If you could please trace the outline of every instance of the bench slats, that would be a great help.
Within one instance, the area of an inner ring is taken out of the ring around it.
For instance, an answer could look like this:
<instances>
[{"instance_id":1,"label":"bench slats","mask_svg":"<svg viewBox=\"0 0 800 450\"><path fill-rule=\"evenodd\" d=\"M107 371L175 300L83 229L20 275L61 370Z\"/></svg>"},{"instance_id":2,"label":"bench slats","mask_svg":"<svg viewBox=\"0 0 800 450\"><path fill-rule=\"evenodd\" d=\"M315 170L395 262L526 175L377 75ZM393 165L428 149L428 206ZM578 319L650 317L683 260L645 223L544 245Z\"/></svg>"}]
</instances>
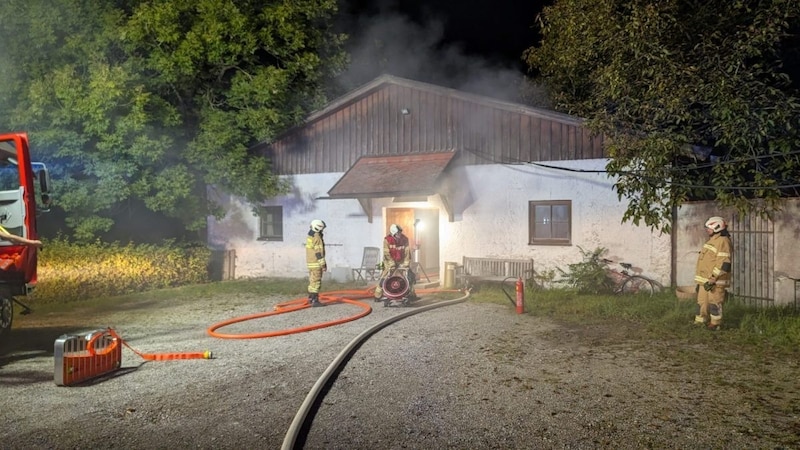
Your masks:
<instances>
[{"instance_id":1,"label":"bench slats","mask_svg":"<svg viewBox=\"0 0 800 450\"><path fill-rule=\"evenodd\" d=\"M502 281L507 278L522 278L526 280L533 276L534 268L534 264L533 259L508 259L498 258L470 257L464 256L462 266L459 267L456 276L457 279L475 281L479 280L488 281Z\"/></svg>"}]
</instances>

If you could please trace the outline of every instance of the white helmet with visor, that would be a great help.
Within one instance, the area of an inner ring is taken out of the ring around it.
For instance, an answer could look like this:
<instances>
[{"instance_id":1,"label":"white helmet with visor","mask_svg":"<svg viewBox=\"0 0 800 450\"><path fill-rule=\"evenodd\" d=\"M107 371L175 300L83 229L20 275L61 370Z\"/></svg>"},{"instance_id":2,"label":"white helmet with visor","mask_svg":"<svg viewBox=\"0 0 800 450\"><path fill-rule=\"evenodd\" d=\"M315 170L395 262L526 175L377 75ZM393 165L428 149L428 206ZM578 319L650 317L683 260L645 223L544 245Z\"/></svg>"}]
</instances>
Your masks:
<instances>
[{"instance_id":1,"label":"white helmet with visor","mask_svg":"<svg viewBox=\"0 0 800 450\"><path fill-rule=\"evenodd\" d=\"M326 226L325 222L319 219L313 219L310 224L310 228L315 232L321 232L324 228L325 230Z\"/></svg>"},{"instance_id":2,"label":"white helmet with visor","mask_svg":"<svg viewBox=\"0 0 800 450\"><path fill-rule=\"evenodd\" d=\"M708 219L705 223L705 227L711 229L715 233L717 233L725 229L726 229L727 225L722 217L715 216Z\"/></svg>"}]
</instances>

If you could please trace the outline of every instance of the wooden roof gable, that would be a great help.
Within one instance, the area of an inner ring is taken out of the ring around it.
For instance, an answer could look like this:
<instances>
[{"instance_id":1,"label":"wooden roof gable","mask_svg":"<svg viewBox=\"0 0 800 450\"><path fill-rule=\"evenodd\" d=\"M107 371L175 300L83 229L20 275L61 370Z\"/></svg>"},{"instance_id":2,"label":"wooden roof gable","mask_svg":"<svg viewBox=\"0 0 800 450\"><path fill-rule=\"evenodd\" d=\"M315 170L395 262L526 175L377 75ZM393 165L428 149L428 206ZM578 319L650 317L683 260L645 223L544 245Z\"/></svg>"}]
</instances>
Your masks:
<instances>
[{"instance_id":1,"label":"wooden roof gable","mask_svg":"<svg viewBox=\"0 0 800 450\"><path fill-rule=\"evenodd\" d=\"M260 146L278 174L345 172L361 157L432 153L455 150L460 153L459 162L465 164L509 163L604 158L602 139L592 136L581 119L555 112L498 100L457 90L387 75L383 75L337 99L273 141Z\"/></svg>"}]
</instances>

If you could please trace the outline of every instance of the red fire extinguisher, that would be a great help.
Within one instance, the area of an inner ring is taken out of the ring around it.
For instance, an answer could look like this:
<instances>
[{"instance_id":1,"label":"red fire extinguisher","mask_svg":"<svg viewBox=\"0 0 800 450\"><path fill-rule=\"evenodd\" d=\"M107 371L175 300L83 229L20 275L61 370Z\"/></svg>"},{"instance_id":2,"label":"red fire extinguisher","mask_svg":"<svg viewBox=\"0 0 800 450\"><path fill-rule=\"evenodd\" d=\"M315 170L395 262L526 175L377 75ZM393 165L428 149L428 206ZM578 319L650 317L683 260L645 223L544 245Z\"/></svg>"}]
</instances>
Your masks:
<instances>
[{"instance_id":1,"label":"red fire extinguisher","mask_svg":"<svg viewBox=\"0 0 800 450\"><path fill-rule=\"evenodd\" d=\"M518 315L524 313L524 284L520 276L516 283L516 311Z\"/></svg>"}]
</instances>

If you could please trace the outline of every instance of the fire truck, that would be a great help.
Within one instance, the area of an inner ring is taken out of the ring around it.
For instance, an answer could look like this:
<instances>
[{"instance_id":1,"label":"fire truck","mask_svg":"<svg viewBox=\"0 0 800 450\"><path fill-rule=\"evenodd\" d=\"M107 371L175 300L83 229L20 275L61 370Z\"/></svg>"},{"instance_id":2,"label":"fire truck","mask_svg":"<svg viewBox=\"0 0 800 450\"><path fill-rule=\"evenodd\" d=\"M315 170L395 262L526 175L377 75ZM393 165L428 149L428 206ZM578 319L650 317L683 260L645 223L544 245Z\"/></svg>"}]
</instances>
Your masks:
<instances>
[{"instance_id":1,"label":"fire truck","mask_svg":"<svg viewBox=\"0 0 800 450\"><path fill-rule=\"evenodd\" d=\"M37 222L37 214L46 211L50 202L50 179L48 171L44 164L31 161L28 139L27 133L0 134L0 225L9 233L31 239L38 239ZM19 244L0 239L0 337L8 332L12 324L15 304L22 308L21 314L26 314L32 310L19 299L30 294L37 283L37 264L38 248Z\"/></svg>"}]
</instances>

